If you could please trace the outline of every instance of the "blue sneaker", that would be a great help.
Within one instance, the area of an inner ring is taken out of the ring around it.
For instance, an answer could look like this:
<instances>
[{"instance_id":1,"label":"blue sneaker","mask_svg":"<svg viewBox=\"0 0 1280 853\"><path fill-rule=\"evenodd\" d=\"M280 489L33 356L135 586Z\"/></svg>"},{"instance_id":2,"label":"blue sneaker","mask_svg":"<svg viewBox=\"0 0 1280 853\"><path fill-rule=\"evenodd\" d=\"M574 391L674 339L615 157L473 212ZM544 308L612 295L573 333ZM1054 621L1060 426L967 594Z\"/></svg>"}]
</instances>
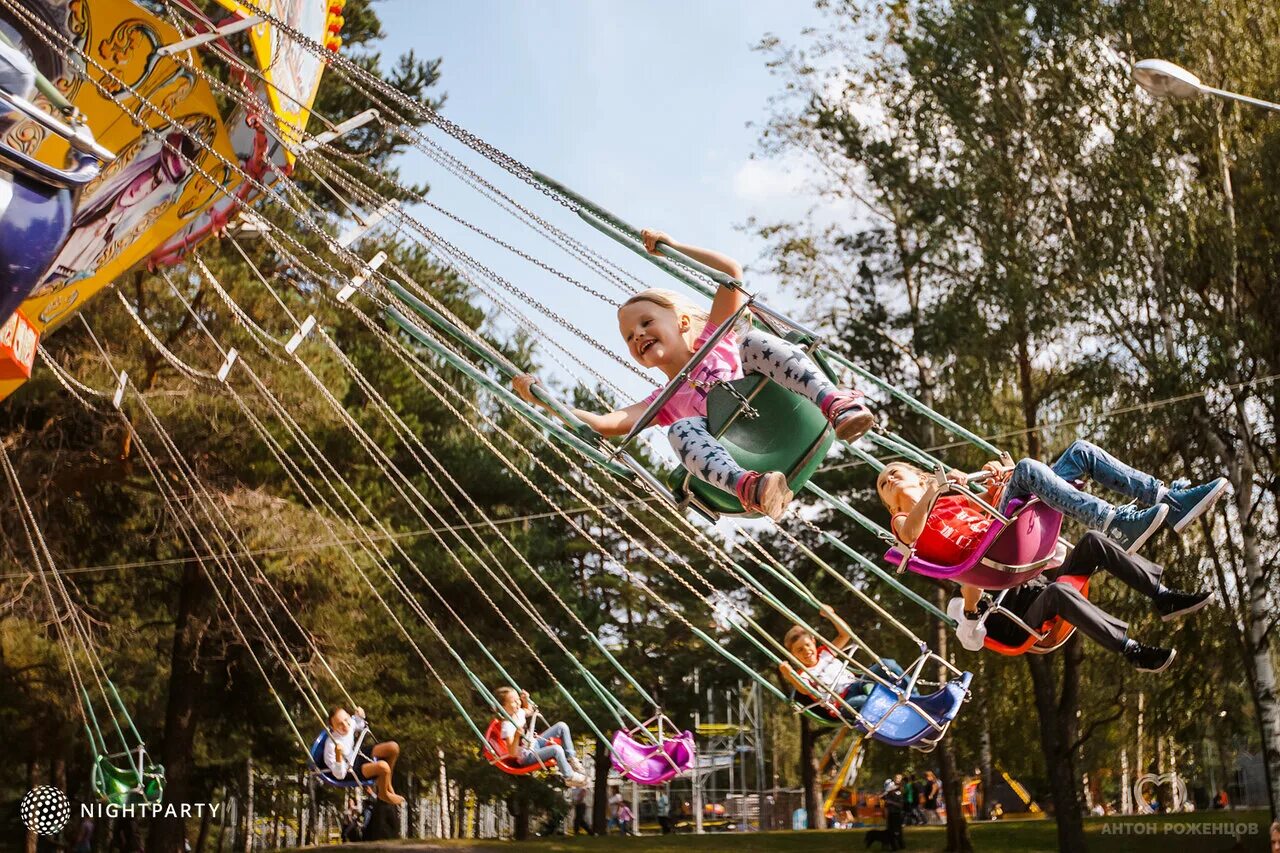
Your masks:
<instances>
[{"instance_id":1,"label":"blue sneaker","mask_svg":"<svg viewBox=\"0 0 1280 853\"><path fill-rule=\"evenodd\" d=\"M1226 491L1229 481L1223 476L1202 485L1187 489L1187 481L1174 482L1161 502L1168 503L1170 510L1164 522L1176 533L1181 533L1189 524L1209 510Z\"/></svg>"},{"instance_id":2,"label":"blue sneaker","mask_svg":"<svg viewBox=\"0 0 1280 853\"><path fill-rule=\"evenodd\" d=\"M1162 524L1170 510L1170 506L1162 503L1150 508L1141 508L1131 505L1116 507L1114 518L1103 533L1130 554L1136 553Z\"/></svg>"}]
</instances>

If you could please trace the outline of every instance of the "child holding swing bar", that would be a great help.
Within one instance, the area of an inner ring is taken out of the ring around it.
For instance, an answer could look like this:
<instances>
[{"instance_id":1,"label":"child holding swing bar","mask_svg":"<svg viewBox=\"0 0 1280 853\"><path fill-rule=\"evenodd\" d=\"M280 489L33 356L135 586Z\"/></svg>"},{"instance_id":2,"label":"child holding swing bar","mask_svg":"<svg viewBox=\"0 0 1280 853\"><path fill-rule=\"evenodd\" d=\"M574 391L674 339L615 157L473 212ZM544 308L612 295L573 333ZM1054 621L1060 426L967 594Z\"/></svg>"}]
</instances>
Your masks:
<instances>
[{"instance_id":1,"label":"child holding swing bar","mask_svg":"<svg viewBox=\"0 0 1280 853\"><path fill-rule=\"evenodd\" d=\"M832 649L843 649L851 642L852 632L843 619L836 614L831 606L824 604L819 611L837 630L830 646L818 644L815 635L802 625L793 625L784 636L783 645L801 666L800 672L786 660L779 665L780 674L785 682L798 692L818 700L841 716L849 716L849 710L829 697L838 696L854 711L860 710L876 685L875 679L859 676L852 664L838 656ZM869 668L871 672L891 682L904 674L897 661L885 659Z\"/></svg>"},{"instance_id":2,"label":"child holding swing bar","mask_svg":"<svg viewBox=\"0 0 1280 853\"><path fill-rule=\"evenodd\" d=\"M330 773L335 779L343 780L350 771L358 781L373 779L378 799L392 805L401 805L405 798L395 793L392 786L394 767L399 754L398 744L394 741L381 742L372 747L368 755L356 748L357 734L368 727L363 708L356 707L353 715L340 706L330 709L329 720L329 736L324 745L324 761Z\"/></svg>"},{"instance_id":3,"label":"child holding swing bar","mask_svg":"<svg viewBox=\"0 0 1280 853\"><path fill-rule=\"evenodd\" d=\"M556 769L565 777L565 784L571 787L585 787L588 783L581 762L576 756L570 731L566 723L557 721L540 735L525 731L536 719L535 708L527 691L519 691L509 686L501 686L494 691L495 698L508 717L501 723L500 738L506 744L509 755L518 757L521 766L529 766L554 760Z\"/></svg>"},{"instance_id":4,"label":"child holding swing bar","mask_svg":"<svg viewBox=\"0 0 1280 853\"><path fill-rule=\"evenodd\" d=\"M1004 512L1011 500L1035 496L1048 506L1105 535L1129 554L1135 553L1163 524L1177 534L1213 506L1225 491L1228 481L1221 477L1194 487L1182 479L1167 487L1152 475L1133 469L1090 442L1077 440L1050 466L1026 457L1015 464L1007 454L984 465L983 473L990 481L986 501ZM962 493L935 498L951 484L967 486L970 476L954 470L936 477L906 462L888 464L877 477L877 494L892 515L890 529L903 544L913 545L922 558L945 565L957 565L971 554L991 522L990 516ZM1120 507L1074 487L1071 481L1087 478L1135 501Z\"/></svg>"},{"instance_id":5,"label":"child holding swing bar","mask_svg":"<svg viewBox=\"0 0 1280 853\"><path fill-rule=\"evenodd\" d=\"M752 330L747 320L728 332L691 372L686 382L656 415L657 424L670 427L669 439L689 474L738 497L744 508L779 520L793 496L782 471L760 472L744 470L707 428L707 396L714 384L739 378L753 371L817 404L842 440L855 441L875 424L874 416L863 402L861 392L836 387L801 347L759 330ZM740 288L719 286L709 312L694 305L679 293L651 288L631 296L618 310L619 331L633 359L643 367L658 369L673 380L706 342L747 303L748 296ZM598 433L608 437L626 435L663 390L659 389L643 400L603 415L574 409L573 414ZM735 260L716 251L678 243L662 231L643 230L644 249L656 256L660 242L738 281L743 270ZM525 401L541 405L530 389L537 379L524 373L513 380L514 389Z\"/></svg>"}]
</instances>

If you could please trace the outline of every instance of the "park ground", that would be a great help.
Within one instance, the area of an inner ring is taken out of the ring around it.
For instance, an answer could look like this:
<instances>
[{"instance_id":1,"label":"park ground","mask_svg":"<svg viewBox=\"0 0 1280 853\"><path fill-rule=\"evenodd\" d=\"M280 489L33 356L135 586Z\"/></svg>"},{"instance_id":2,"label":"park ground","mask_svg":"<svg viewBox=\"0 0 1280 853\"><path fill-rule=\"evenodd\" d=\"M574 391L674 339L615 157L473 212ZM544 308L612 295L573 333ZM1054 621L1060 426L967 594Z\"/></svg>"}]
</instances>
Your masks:
<instances>
[{"instance_id":1,"label":"park ground","mask_svg":"<svg viewBox=\"0 0 1280 853\"><path fill-rule=\"evenodd\" d=\"M733 849L734 853L818 853L822 851L864 851L867 828L813 832L647 836L623 839L617 836L541 839L519 843L500 841L425 841L373 842L322 848L327 853L485 853L509 853L516 849L530 853L585 853L608 850L624 850L630 853L708 853ZM1268 851L1269 815L1263 811L1235 811L1227 813L1204 812L1167 816L1093 818L1086 820L1089 850L1094 853L1212 853L1219 851ZM1033 819L971 824L971 837L977 853L1012 851L1019 853L1052 853L1057 850L1055 824L1049 819ZM907 849L913 853L942 850L945 846L944 827L909 827L906 831ZM1229 829L1241 832L1239 838L1223 831Z\"/></svg>"}]
</instances>

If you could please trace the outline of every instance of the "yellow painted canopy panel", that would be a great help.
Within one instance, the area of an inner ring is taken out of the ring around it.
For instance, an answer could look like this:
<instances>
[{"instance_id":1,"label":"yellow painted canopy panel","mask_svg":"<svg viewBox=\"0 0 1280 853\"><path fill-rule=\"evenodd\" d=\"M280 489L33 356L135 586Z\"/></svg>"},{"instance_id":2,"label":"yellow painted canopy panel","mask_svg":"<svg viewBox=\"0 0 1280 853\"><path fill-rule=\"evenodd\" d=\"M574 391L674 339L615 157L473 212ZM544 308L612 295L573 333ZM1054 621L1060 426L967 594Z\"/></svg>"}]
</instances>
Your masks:
<instances>
[{"instance_id":1,"label":"yellow painted canopy panel","mask_svg":"<svg viewBox=\"0 0 1280 853\"><path fill-rule=\"evenodd\" d=\"M323 61L302 45L269 23L263 23L250 29L250 37L258 64L269 83L267 89L281 135L288 142L300 141L300 131L305 129L324 68ZM329 0L254 0L253 6L284 22L292 29L323 45L328 21ZM217 0L225 7L246 16L255 14L254 8L236 0ZM291 164L294 155L286 153Z\"/></svg>"},{"instance_id":2,"label":"yellow painted canopy panel","mask_svg":"<svg viewBox=\"0 0 1280 853\"><path fill-rule=\"evenodd\" d=\"M191 222L210 203L226 196L184 158L189 158L231 191L240 179L209 151L202 149L177 128L183 127L232 163L239 162L208 85L176 60L157 55L158 48L183 38L173 27L130 0L24 0L26 6L127 85L120 85L80 56L42 41L31 24L8 13L0 15L0 27L34 58L42 73L54 81L85 116L98 141L119 155L83 193L74 217L71 235L52 267L20 309L42 335L70 317L93 296ZM0 125L0 137L9 145L50 163L61 163L67 154L66 142L24 119ZM126 110L139 114L152 132L144 135ZM142 104L144 97L173 119L172 123ZM103 83L115 100L102 93L84 74ZM9 383L0 383L0 399L10 393ZM180 157L165 148L164 141L182 153Z\"/></svg>"}]
</instances>

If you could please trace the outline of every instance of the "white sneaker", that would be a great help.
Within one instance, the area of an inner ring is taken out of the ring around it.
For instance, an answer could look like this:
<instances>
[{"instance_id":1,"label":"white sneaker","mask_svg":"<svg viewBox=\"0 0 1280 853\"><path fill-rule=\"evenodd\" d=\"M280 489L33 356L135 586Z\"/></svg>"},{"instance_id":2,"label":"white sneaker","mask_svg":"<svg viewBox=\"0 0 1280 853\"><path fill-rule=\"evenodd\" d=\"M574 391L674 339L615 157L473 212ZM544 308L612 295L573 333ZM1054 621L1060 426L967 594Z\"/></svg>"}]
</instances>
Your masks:
<instances>
[{"instance_id":1,"label":"white sneaker","mask_svg":"<svg viewBox=\"0 0 1280 853\"><path fill-rule=\"evenodd\" d=\"M588 782L586 775L580 772L575 772L565 777L565 784L569 787L579 788L587 786Z\"/></svg>"},{"instance_id":2,"label":"white sneaker","mask_svg":"<svg viewBox=\"0 0 1280 853\"><path fill-rule=\"evenodd\" d=\"M579 774L585 774L584 766L580 759L575 755L568 758L568 761L572 769Z\"/></svg>"}]
</instances>

